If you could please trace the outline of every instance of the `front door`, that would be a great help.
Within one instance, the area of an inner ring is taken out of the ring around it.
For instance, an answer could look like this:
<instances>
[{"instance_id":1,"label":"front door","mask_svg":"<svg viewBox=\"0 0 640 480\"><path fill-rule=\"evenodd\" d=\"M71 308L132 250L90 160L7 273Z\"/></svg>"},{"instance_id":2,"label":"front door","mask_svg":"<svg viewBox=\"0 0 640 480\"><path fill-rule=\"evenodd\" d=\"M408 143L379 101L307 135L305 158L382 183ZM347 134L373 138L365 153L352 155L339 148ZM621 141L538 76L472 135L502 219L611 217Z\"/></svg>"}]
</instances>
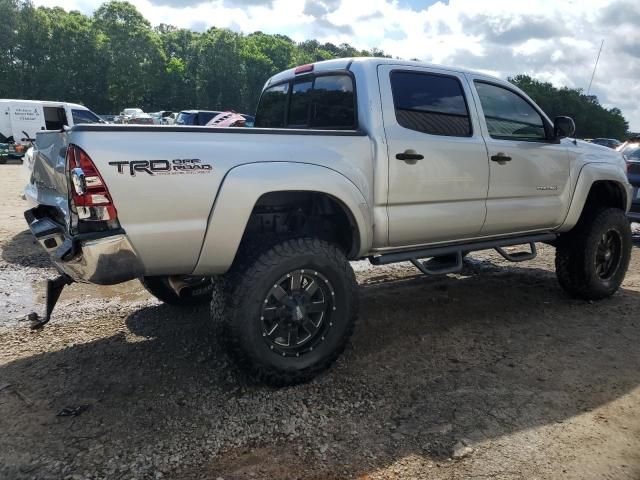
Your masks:
<instances>
[{"instance_id":1,"label":"front door","mask_svg":"<svg viewBox=\"0 0 640 480\"><path fill-rule=\"evenodd\" d=\"M486 149L472 105L470 88L463 74L432 68L385 65L378 68L384 126L388 151L388 198L389 242L390 246L404 246L470 238L478 235L484 222L489 169Z\"/></svg>"},{"instance_id":2,"label":"front door","mask_svg":"<svg viewBox=\"0 0 640 480\"><path fill-rule=\"evenodd\" d=\"M570 162L566 145L550 140L550 124L530 101L509 86L471 77L483 122L483 133L486 139L490 169L490 177L487 201L487 217L482 231L482 235L489 235L544 230L560 225L566 215L570 194Z\"/></svg>"}]
</instances>

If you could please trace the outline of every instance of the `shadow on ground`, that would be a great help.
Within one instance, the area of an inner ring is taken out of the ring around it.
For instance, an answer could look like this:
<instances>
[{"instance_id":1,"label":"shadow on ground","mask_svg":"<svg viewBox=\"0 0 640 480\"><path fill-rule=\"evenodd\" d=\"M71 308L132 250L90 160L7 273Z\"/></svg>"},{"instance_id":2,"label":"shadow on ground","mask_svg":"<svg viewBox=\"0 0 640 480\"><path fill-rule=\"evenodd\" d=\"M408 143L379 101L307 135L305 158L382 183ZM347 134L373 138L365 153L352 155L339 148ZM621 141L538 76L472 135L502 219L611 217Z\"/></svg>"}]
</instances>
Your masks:
<instances>
[{"instance_id":1,"label":"shadow on ground","mask_svg":"<svg viewBox=\"0 0 640 480\"><path fill-rule=\"evenodd\" d=\"M28 229L17 234L2 245L2 259L7 263L26 267L49 268L53 266L51 261L48 255L45 251L35 239Z\"/></svg>"},{"instance_id":2,"label":"shadow on ground","mask_svg":"<svg viewBox=\"0 0 640 480\"><path fill-rule=\"evenodd\" d=\"M562 295L550 271L514 267L501 269L477 263L458 278L418 278L361 287L361 319L350 348L334 368L309 384L277 390L255 385L236 372L216 348L206 308L186 311L163 305L145 308L126 318L126 328L112 336L0 365L0 382L14 385L21 395L0 391L0 456L0 473L12 478L43 477L54 460L71 466L65 473L74 473L75 464L91 466L77 471L110 472L109 459L117 458L117 464L149 459L155 468L165 472L167 478L244 478L249 470L262 477L297 478L306 470L321 479L364 474L411 455L438 460L447 458L461 437L474 442L562 421L616 399L640 385L640 334L637 317L640 293L624 289L612 298L595 304L571 300ZM62 407L86 405L90 408L79 417L56 417ZM47 336L47 329L34 335ZM176 463L167 451L176 453Z\"/></svg>"}]
</instances>

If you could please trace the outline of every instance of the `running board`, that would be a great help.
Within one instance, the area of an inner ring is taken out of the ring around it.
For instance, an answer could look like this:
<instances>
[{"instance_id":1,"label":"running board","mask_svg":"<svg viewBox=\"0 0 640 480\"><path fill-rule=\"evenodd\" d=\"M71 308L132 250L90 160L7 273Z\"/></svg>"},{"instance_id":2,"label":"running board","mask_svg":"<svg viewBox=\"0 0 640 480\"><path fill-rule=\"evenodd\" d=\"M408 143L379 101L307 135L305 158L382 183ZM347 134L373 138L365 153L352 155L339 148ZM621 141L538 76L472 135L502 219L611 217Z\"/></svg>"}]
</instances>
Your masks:
<instances>
[{"instance_id":1,"label":"running board","mask_svg":"<svg viewBox=\"0 0 640 480\"><path fill-rule=\"evenodd\" d=\"M551 242L557 239L558 234L540 234L529 236L515 237L453 245L390 253L368 258L373 265L384 265L406 261L410 261L425 274L433 274L452 273L458 271L462 268L462 259L463 253L482 250L494 249L508 261L517 262L533 259L537 254L535 242ZM443 264L443 268L432 268L418 259L440 257L456 255L456 263ZM530 251L510 253L506 252L503 247L529 244Z\"/></svg>"},{"instance_id":2,"label":"running board","mask_svg":"<svg viewBox=\"0 0 640 480\"><path fill-rule=\"evenodd\" d=\"M416 268L418 268L423 274L432 275L455 273L461 271L463 266L463 259L462 252L458 252L455 254L442 257L435 257L428 261L423 262L415 258L410 260ZM440 259L450 257L455 256L454 261L444 262L439 261Z\"/></svg>"}]
</instances>

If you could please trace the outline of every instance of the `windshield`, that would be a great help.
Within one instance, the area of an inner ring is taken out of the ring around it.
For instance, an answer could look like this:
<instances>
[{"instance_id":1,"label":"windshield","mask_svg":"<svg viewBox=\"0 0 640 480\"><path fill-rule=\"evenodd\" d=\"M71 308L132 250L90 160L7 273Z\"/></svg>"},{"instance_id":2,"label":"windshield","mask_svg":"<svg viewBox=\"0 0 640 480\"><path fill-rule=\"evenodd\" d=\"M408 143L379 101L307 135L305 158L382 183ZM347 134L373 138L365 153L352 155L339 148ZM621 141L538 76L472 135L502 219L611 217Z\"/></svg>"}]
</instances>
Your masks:
<instances>
[{"instance_id":1,"label":"windshield","mask_svg":"<svg viewBox=\"0 0 640 480\"><path fill-rule=\"evenodd\" d=\"M640 143L632 143L625 146L621 151L624 157L629 160L640 161Z\"/></svg>"},{"instance_id":2,"label":"windshield","mask_svg":"<svg viewBox=\"0 0 640 480\"><path fill-rule=\"evenodd\" d=\"M175 123L179 125L194 125L194 121L196 117L196 113L180 112L177 118Z\"/></svg>"},{"instance_id":3,"label":"windshield","mask_svg":"<svg viewBox=\"0 0 640 480\"><path fill-rule=\"evenodd\" d=\"M211 119L223 112L217 111L198 111L196 112L180 112L177 118L175 123L178 125L198 125L202 126L206 125Z\"/></svg>"},{"instance_id":4,"label":"windshield","mask_svg":"<svg viewBox=\"0 0 640 480\"><path fill-rule=\"evenodd\" d=\"M104 123L104 120L100 119L97 115L92 112L88 110L72 109L72 117L74 125L92 123Z\"/></svg>"}]
</instances>

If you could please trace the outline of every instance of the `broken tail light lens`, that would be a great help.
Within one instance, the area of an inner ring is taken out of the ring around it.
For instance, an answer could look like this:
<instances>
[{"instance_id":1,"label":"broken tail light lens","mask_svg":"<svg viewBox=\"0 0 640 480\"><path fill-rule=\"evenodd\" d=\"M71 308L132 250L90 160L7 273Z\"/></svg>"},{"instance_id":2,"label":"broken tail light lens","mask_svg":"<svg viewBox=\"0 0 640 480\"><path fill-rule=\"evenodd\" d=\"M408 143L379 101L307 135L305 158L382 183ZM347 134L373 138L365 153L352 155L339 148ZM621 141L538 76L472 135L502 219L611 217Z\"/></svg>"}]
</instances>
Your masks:
<instances>
[{"instance_id":1,"label":"broken tail light lens","mask_svg":"<svg viewBox=\"0 0 640 480\"><path fill-rule=\"evenodd\" d=\"M70 145L67 150L67 165L69 176L70 201L76 212L79 220L84 221L117 221L117 212L106 184L88 154L75 145Z\"/></svg>"}]
</instances>

